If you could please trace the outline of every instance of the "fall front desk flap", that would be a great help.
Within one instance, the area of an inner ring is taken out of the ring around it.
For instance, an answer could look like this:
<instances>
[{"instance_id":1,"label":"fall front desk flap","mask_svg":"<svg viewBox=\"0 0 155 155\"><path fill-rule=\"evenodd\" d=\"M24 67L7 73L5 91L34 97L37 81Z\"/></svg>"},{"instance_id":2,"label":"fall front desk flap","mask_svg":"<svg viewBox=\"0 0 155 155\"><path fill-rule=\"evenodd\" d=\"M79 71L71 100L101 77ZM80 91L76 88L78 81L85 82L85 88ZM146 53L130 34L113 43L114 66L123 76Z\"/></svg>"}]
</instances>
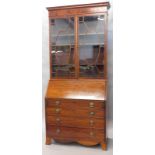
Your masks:
<instances>
[{"instance_id":1,"label":"fall front desk flap","mask_svg":"<svg viewBox=\"0 0 155 155\"><path fill-rule=\"evenodd\" d=\"M48 84L48 88L47 90L46 97L47 99L51 98L68 99L81 99L88 100L86 99L93 100L106 100L106 91L107 93L106 87L107 83L106 80L99 79L94 80L88 79L73 79L69 80L50 80Z\"/></svg>"}]
</instances>

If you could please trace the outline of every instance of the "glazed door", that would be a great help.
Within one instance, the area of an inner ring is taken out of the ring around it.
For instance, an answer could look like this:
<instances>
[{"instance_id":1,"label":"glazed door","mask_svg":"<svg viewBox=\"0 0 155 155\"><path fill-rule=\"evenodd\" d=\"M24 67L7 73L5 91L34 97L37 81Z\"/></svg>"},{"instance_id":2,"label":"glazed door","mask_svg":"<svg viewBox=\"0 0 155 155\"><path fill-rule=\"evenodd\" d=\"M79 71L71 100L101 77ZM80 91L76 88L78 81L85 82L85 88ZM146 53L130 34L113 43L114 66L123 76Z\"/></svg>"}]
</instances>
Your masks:
<instances>
[{"instance_id":1,"label":"glazed door","mask_svg":"<svg viewBox=\"0 0 155 155\"><path fill-rule=\"evenodd\" d=\"M79 78L103 78L104 76L104 32L104 25L105 21L104 15L94 15L90 16L82 16L78 17L78 40L79 64Z\"/></svg>"},{"instance_id":2,"label":"glazed door","mask_svg":"<svg viewBox=\"0 0 155 155\"><path fill-rule=\"evenodd\" d=\"M67 78L65 79L72 78L105 78L105 64L106 66L105 57L105 15L91 15L89 16L80 16L61 18L54 18L50 19L50 70L51 78Z\"/></svg>"},{"instance_id":3,"label":"glazed door","mask_svg":"<svg viewBox=\"0 0 155 155\"><path fill-rule=\"evenodd\" d=\"M74 28L74 18L72 17L68 17L66 18L60 18L50 19L50 61L51 68L50 69L51 77L54 78L75 78L75 50L74 46L75 42Z\"/></svg>"}]
</instances>

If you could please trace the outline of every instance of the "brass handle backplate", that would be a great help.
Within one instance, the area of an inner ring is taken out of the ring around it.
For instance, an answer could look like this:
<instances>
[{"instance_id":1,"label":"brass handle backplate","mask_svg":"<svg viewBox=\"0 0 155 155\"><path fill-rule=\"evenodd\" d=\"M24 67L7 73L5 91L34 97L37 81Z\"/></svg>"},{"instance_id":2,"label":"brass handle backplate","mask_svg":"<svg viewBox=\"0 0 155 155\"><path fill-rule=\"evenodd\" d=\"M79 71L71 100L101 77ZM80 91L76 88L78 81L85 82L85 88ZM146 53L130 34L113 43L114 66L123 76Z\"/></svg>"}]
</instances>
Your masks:
<instances>
[{"instance_id":1,"label":"brass handle backplate","mask_svg":"<svg viewBox=\"0 0 155 155\"><path fill-rule=\"evenodd\" d=\"M60 101L56 101L56 103L55 101L56 105L60 105Z\"/></svg>"},{"instance_id":2,"label":"brass handle backplate","mask_svg":"<svg viewBox=\"0 0 155 155\"><path fill-rule=\"evenodd\" d=\"M90 102L89 105L90 108L93 108L94 107L94 103L92 102Z\"/></svg>"},{"instance_id":3,"label":"brass handle backplate","mask_svg":"<svg viewBox=\"0 0 155 155\"><path fill-rule=\"evenodd\" d=\"M56 121L59 122L60 122L60 118L56 118Z\"/></svg>"},{"instance_id":4,"label":"brass handle backplate","mask_svg":"<svg viewBox=\"0 0 155 155\"><path fill-rule=\"evenodd\" d=\"M90 120L90 125L93 126L94 125L94 121L92 120Z\"/></svg>"},{"instance_id":5,"label":"brass handle backplate","mask_svg":"<svg viewBox=\"0 0 155 155\"><path fill-rule=\"evenodd\" d=\"M60 111L60 109L58 107L55 111L57 112L55 113L59 113Z\"/></svg>"},{"instance_id":6,"label":"brass handle backplate","mask_svg":"<svg viewBox=\"0 0 155 155\"><path fill-rule=\"evenodd\" d=\"M90 136L94 136L94 132L90 132Z\"/></svg>"},{"instance_id":7,"label":"brass handle backplate","mask_svg":"<svg viewBox=\"0 0 155 155\"><path fill-rule=\"evenodd\" d=\"M60 129L57 129L56 132L58 135L60 133Z\"/></svg>"},{"instance_id":8,"label":"brass handle backplate","mask_svg":"<svg viewBox=\"0 0 155 155\"><path fill-rule=\"evenodd\" d=\"M91 111L90 114L91 115L95 115L95 112Z\"/></svg>"}]
</instances>

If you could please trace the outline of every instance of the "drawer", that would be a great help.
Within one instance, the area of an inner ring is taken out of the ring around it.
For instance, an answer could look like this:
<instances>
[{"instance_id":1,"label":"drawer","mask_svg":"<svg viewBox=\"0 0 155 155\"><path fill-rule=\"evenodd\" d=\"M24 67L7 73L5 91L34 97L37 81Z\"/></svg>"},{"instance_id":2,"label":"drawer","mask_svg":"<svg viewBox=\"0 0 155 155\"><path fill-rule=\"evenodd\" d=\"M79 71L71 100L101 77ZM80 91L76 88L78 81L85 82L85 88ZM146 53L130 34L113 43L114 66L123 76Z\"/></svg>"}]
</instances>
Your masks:
<instances>
[{"instance_id":1,"label":"drawer","mask_svg":"<svg viewBox=\"0 0 155 155\"><path fill-rule=\"evenodd\" d=\"M99 119L89 118L91 119L85 118L87 119L72 117L67 117L51 116L47 116L47 124L50 125L65 126L72 127L76 127L81 128L79 127L86 128L94 128L103 129L105 124L105 120L103 119Z\"/></svg>"},{"instance_id":2,"label":"drawer","mask_svg":"<svg viewBox=\"0 0 155 155\"><path fill-rule=\"evenodd\" d=\"M86 100L77 100L76 103L76 107L78 108L82 108L97 109L101 109L105 108L105 102L104 101L100 101L88 100L84 101Z\"/></svg>"},{"instance_id":3,"label":"drawer","mask_svg":"<svg viewBox=\"0 0 155 155\"><path fill-rule=\"evenodd\" d=\"M75 128L70 127L54 126L47 126L47 135L48 135L54 138L72 138L70 139L76 138L74 139L78 138L82 138L91 139L101 140L101 141L106 138L105 137L104 130L102 129L91 129Z\"/></svg>"},{"instance_id":4,"label":"drawer","mask_svg":"<svg viewBox=\"0 0 155 155\"><path fill-rule=\"evenodd\" d=\"M59 100L55 99L50 100L50 98L47 102L47 107L55 107L53 108L59 107L63 108L68 109L74 108L76 104L75 103L74 101L70 100L63 100L57 99Z\"/></svg>"},{"instance_id":5,"label":"drawer","mask_svg":"<svg viewBox=\"0 0 155 155\"><path fill-rule=\"evenodd\" d=\"M101 118L105 117L105 110L101 110L89 109L77 109L75 113L77 117L88 117Z\"/></svg>"},{"instance_id":6,"label":"drawer","mask_svg":"<svg viewBox=\"0 0 155 155\"><path fill-rule=\"evenodd\" d=\"M75 114L74 110L75 111L76 110L69 109L59 108L49 107L47 108L46 109L46 115L48 116L52 115L63 116L68 116L68 117L76 115Z\"/></svg>"},{"instance_id":7,"label":"drawer","mask_svg":"<svg viewBox=\"0 0 155 155\"><path fill-rule=\"evenodd\" d=\"M105 115L105 109L101 110L89 109L75 109L77 108L71 109L56 108L52 107L47 107L46 110L46 114L47 116L52 115L62 116L73 117L90 117L99 118L103 118Z\"/></svg>"},{"instance_id":8,"label":"drawer","mask_svg":"<svg viewBox=\"0 0 155 155\"><path fill-rule=\"evenodd\" d=\"M47 102L47 106L50 107L59 107L67 109L77 108L86 109L84 108L89 109L101 109L105 108L105 103L104 101L100 101L84 100L56 100L52 99L54 100L48 100Z\"/></svg>"}]
</instances>

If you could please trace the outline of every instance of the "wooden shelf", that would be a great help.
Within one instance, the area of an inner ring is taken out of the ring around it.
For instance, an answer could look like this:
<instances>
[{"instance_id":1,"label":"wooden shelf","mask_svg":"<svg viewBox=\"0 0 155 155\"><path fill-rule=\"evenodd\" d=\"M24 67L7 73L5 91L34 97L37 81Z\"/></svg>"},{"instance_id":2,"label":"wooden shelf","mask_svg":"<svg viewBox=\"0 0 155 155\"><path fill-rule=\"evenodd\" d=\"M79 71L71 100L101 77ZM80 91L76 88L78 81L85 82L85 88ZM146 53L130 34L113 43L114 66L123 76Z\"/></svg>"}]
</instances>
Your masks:
<instances>
[{"instance_id":1,"label":"wooden shelf","mask_svg":"<svg viewBox=\"0 0 155 155\"><path fill-rule=\"evenodd\" d=\"M78 36L82 36L93 35L104 35L104 33L80 33L82 34L78 34ZM51 36L53 37L61 37L74 36L74 34L69 34L55 35L55 34Z\"/></svg>"},{"instance_id":2,"label":"wooden shelf","mask_svg":"<svg viewBox=\"0 0 155 155\"><path fill-rule=\"evenodd\" d=\"M104 45L104 43L82 43L80 44L79 42L79 46L86 46L90 45L99 46Z\"/></svg>"},{"instance_id":3,"label":"wooden shelf","mask_svg":"<svg viewBox=\"0 0 155 155\"><path fill-rule=\"evenodd\" d=\"M75 72L68 72L71 74L75 74ZM51 72L54 73L58 73L56 72ZM67 72L66 74L68 74Z\"/></svg>"},{"instance_id":4,"label":"wooden shelf","mask_svg":"<svg viewBox=\"0 0 155 155\"><path fill-rule=\"evenodd\" d=\"M75 64L51 64L54 66L75 66Z\"/></svg>"},{"instance_id":5,"label":"wooden shelf","mask_svg":"<svg viewBox=\"0 0 155 155\"><path fill-rule=\"evenodd\" d=\"M88 64L78 64L81 66L104 66L104 64L90 64L92 65ZM66 66L75 67L75 65L65 64L52 64L52 66Z\"/></svg>"},{"instance_id":6,"label":"wooden shelf","mask_svg":"<svg viewBox=\"0 0 155 155\"><path fill-rule=\"evenodd\" d=\"M105 44L103 43L81 43L83 44L79 44L79 46L86 46L90 45L99 46L103 46ZM71 45L67 44L61 44L59 45L51 45L52 47L61 46L74 46L74 44L69 44Z\"/></svg>"},{"instance_id":7,"label":"wooden shelf","mask_svg":"<svg viewBox=\"0 0 155 155\"><path fill-rule=\"evenodd\" d=\"M92 65L86 64L78 64L81 66L92 66L101 65L101 66L105 64L90 64Z\"/></svg>"},{"instance_id":8,"label":"wooden shelf","mask_svg":"<svg viewBox=\"0 0 155 155\"><path fill-rule=\"evenodd\" d=\"M60 44L58 45L51 45L52 47L63 46L70 46L74 47L74 44Z\"/></svg>"}]
</instances>

